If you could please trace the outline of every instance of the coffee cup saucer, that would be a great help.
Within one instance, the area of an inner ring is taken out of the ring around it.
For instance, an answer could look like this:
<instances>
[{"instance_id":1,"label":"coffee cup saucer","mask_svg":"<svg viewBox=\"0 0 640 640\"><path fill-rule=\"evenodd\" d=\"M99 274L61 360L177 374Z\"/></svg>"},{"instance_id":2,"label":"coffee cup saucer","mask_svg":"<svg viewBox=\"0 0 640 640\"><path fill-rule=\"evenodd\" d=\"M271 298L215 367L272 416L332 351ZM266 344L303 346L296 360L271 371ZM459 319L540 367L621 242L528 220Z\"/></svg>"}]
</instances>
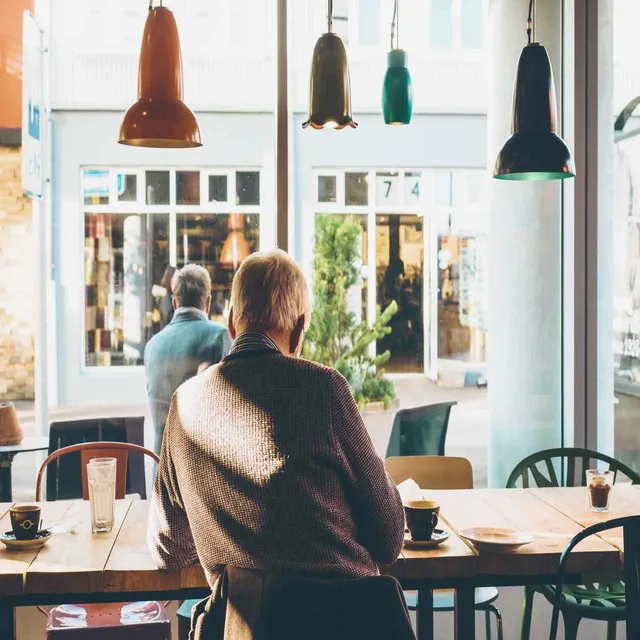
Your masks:
<instances>
[{"instance_id":1,"label":"coffee cup saucer","mask_svg":"<svg viewBox=\"0 0 640 640\"><path fill-rule=\"evenodd\" d=\"M48 542L52 535L51 531L44 529L39 531L34 539L26 540L17 540L13 532L12 531L0 532L0 541L4 544L8 551L16 551L21 552L32 551L40 549Z\"/></svg>"},{"instance_id":2,"label":"coffee cup saucer","mask_svg":"<svg viewBox=\"0 0 640 640\"><path fill-rule=\"evenodd\" d=\"M449 539L451 534L448 530L436 528L434 531L430 540L413 540L409 532L405 533L404 542L403 546L408 549L432 549L437 547L444 542Z\"/></svg>"}]
</instances>

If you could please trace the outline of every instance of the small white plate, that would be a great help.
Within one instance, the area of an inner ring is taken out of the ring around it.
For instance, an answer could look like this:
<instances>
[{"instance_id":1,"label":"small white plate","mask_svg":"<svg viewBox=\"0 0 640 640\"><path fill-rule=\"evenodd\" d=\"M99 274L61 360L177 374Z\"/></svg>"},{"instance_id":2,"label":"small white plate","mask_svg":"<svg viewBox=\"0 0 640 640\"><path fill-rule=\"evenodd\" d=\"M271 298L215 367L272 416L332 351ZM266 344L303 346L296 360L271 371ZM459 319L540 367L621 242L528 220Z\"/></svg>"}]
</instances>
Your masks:
<instances>
[{"instance_id":1,"label":"small white plate","mask_svg":"<svg viewBox=\"0 0 640 640\"><path fill-rule=\"evenodd\" d=\"M48 530L42 530L37 533L36 539L26 540L17 540L13 532L9 531L4 533L0 533L0 542L2 542L9 551L13 551L24 552L37 550L43 547L51 537L52 533Z\"/></svg>"},{"instance_id":2,"label":"small white plate","mask_svg":"<svg viewBox=\"0 0 640 640\"><path fill-rule=\"evenodd\" d=\"M409 533L405 533L404 547L408 549L432 549L437 547L444 542L449 539L450 535L449 531L441 529L435 529L430 540L418 541L412 539Z\"/></svg>"},{"instance_id":3,"label":"small white plate","mask_svg":"<svg viewBox=\"0 0 640 640\"><path fill-rule=\"evenodd\" d=\"M486 551L502 553L513 551L523 546L534 542L534 537L529 534L520 531L498 528L478 527L476 528L471 528L460 531L460 536L469 541L480 551Z\"/></svg>"}]
</instances>

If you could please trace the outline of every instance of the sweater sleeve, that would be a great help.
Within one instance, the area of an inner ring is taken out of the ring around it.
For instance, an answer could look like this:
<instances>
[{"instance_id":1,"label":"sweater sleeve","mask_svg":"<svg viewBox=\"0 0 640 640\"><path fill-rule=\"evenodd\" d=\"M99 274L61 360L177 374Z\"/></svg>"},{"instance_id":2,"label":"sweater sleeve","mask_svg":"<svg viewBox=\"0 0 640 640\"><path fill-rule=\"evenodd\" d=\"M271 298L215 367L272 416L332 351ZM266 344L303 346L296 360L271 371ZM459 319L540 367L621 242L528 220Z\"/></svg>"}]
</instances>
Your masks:
<instances>
[{"instance_id":1,"label":"sweater sleeve","mask_svg":"<svg viewBox=\"0 0 640 640\"><path fill-rule=\"evenodd\" d=\"M382 564L391 564L397 560L402 546L404 535L404 512L402 502L394 483L385 471L383 461L376 453L346 379L338 371L333 371L331 379L332 391L331 419L334 438L337 442L338 450L350 482L350 499L353 516L357 526L360 540L367 549L375 562Z\"/></svg>"},{"instance_id":2,"label":"sweater sleeve","mask_svg":"<svg viewBox=\"0 0 640 640\"><path fill-rule=\"evenodd\" d=\"M188 520L180 494L171 452L171 437L179 422L177 406L177 395L174 393L164 433L159 465L151 498L147 539L151 555L159 569L177 571L196 562L198 558Z\"/></svg>"}]
</instances>

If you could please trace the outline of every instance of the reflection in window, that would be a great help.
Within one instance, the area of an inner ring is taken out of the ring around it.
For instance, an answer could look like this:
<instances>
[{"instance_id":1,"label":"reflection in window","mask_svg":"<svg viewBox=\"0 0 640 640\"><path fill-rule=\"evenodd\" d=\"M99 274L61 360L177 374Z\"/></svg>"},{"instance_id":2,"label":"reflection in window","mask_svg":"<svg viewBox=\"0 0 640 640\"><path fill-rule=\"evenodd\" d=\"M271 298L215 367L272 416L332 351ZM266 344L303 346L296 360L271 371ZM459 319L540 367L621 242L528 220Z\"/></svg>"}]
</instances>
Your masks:
<instances>
[{"instance_id":1,"label":"reflection in window","mask_svg":"<svg viewBox=\"0 0 640 640\"><path fill-rule=\"evenodd\" d=\"M211 320L225 324L229 308L231 284L235 272L245 257L259 249L259 214L189 214L177 213L177 246L178 268L190 263L200 264L208 270L212 281Z\"/></svg>"},{"instance_id":2,"label":"reflection in window","mask_svg":"<svg viewBox=\"0 0 640 640\"><path fill-rule=\"evenodd\" d=\"M137 174L125 174L117 173L117 182L118 202L137 202Z\"/></svg>"},{"instance_id":3,"label":"reflection in window","mask_svg":"<svg viewBox=\"0 0 640 640\"><path fill-rule=\"evenodd\" d=\"M368 173L345 173L345 202L347 206L366 206L368 203Z\"/></svg>"},{"instance_id":4,"label":"reflection in window","mask_svg":"<svg viewBox=\"0 0 640 640\"><path fill-rule=\"evenodd\" d=\"M318 176L318 202L328 203L329 202L335 203L337 199L337 180L336 176Z\"/></svg>"},{"instance_id":5,"label":"reflection in window","mask_svg":"<svg viewBox=\"0 0 640 640\"><path fill-rule=\"evenodd\" d=\"M256 171L244 172L240 171L236 173L236 205L260 205L260 173Z\"/></svg>"},{"instance_id":6,"label":"reflection in window","mask_svg":"<svg viewBox=\"0 0 640 640\"><path fill-rule=\"evenodd\" d=\"M469 49L480 49L483 47L484 25L483 0L461 0L461 47Z\"/></svg>"},{"instance_id":7,"label":"reflection in window","mask_svg":"<svg viewBox=\"0 0 640 640\"><path fill-rule=\"evenodd\" d=\"M209 194L208 198L210 202L221 202L226 203L228 200L227 175L210 175L208 179Z\"/></svg>"},{"instance_id":8,"label":"reflection in window","mask_svg":"<svg viewBox=\"0 0 640 640\"><path fill-rule=\"evenodd\" d=\"M170 200L170 176L169 171L146 171L146 197L145 201L147 205L152 205L161 204L159 205L169 204Z\"/></svg>"},{"instance_id":9,"label":"reflection in window","mask_svg":"<svg viewBox=\"0 0 640 640\"><path fill-rule=\"evenodd\" d=\"M176 171L176 204L181 205L200 205L200 171Z\"/></svg>"},{"instance_id":10,"label":"reflection in window","mask_svg":"<svg viewBox=\"0 0 640 640\"><path fill-rule=\"evenodd\" d=\"M109 203L109 170L83 170L82 180L83 196L85 205L100 205Z\"/></svg>"},{"instance_id":11,"label":"reflection in window","mask_svg":"<svg viewBox=\"0 0 640 640\"><path fill-rule=\"evenodd\" d=\"M87 366L141 366L145 343L168 323L164 296L153 297L154 284L159 284L169 264L169 214L131 214L87 213L85 219L84 265L85 279L85 348Z\"/></svg>"},{"instance_id":12,"label":"reflection in window","mask_svg":"<svg viewBox=\"0 0 640 640\"><path fill-rule=\"evenodd\" d=\"M377 304L383 310L394 300L398 305L398 311L390 322L391 333L377 341L377 354L389 350L392 356L384 368L390 372L411 372L422 373L424 369L424 304L423 300L424 276L423 220L416 215L378 215L376 217L376 266Z\"/></svg>"},{"instance_id":13,"label":"reflection in window","mask_svg":"<svg viewBox=\"0 0 640 640\"><path fill-rule=\"evenodd\" d=\"M430 0L430 44L432 48L450 48L452 45L452 0Z\"/></svg>"}]
</instances>

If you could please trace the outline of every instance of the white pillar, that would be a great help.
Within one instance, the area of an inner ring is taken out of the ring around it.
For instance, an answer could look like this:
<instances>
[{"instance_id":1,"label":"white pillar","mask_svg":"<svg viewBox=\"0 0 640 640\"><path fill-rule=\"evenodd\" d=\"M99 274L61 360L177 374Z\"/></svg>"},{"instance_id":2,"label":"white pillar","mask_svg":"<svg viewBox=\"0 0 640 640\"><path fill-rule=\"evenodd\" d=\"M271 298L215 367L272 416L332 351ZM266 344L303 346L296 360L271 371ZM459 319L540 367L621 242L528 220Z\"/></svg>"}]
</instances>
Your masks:
<instances>
[{"instance_id":1,"label":"white pillar","mask_svg":"<svg viewBox=\"0 0 640 640\"><path fill-rule=\"evenodd\" d=\"M562 376L561 223L561 181L520 182L492 180L490 210L489 333L488 337L489 393L491 430L489 449L489 487L503 487L511 471L520 460L538 450L561 445ZM488 167L492 169L498 152L510 134L512 95L516 67L520 53L527 40L525 31L529 0L491 0L489 9L490 97L488 116ZM555 76L558 105L560 87L562 26L561 3L557 0L537 0L536 39L547 47Z\"/></svg>"}]
</instances>

